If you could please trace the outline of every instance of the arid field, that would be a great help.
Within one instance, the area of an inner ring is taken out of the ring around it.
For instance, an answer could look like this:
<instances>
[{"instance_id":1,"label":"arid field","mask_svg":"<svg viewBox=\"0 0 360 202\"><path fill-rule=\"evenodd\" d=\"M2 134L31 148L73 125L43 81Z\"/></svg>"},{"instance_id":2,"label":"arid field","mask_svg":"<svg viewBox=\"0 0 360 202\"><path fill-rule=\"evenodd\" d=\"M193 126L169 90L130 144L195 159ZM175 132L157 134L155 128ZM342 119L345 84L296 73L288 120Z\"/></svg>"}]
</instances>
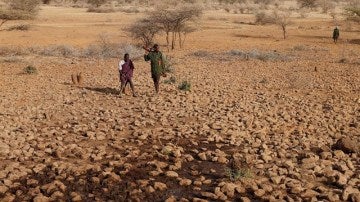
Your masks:
<instances>
[{"instance_id":1,"label":"arid field","mask_svg":"<svg viewBox=\"0 0 360 202\"><path fill-rule=\"evenodd\" d=\"M124 30L145 12L88 13L85 8L51 6L42 6L36 19L29 21L10 21L2 26L6 27L23 22L31 25L28 31L0 31L0 201L200 201L360 201L360 26L354 23L352 29L345 28L345 21L339 21L340 37L336 45L331 38L335 25L331 16L312 12L305 18L293 16L293 23L288 26L288 37L284 41L281 29L275 25L253 25L254 15L229 13L223 10L207 10L195 24L198 30L187 35L184 47L167 50L164 35L159 35L155 40L161 47L161 51L170 58L172 71L162 78L159 95L155 94L150 72L150 64L143 60L144 51L136 47L136 43ZM133 79L138 97L132 97L130 89L126 88L126 95L119 96L118 62L128 50L135 66ZM115 57L82 57L82 50L90 51L90 47L111 44L127 47ZM83 85L73 85L70 75L82 72ZM184 80L191 84L189 92L177 88ZM36 67L36 73L30 74L23 71L27 66Z\"/></svg>"}]
</instances>

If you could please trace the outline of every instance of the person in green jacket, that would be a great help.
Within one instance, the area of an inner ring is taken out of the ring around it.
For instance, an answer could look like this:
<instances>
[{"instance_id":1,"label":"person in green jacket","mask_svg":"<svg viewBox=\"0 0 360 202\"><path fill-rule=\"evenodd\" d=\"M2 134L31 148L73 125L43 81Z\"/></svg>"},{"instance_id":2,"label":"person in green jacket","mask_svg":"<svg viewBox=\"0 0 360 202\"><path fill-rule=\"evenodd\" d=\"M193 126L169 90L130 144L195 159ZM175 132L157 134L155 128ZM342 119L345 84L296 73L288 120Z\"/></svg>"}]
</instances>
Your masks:
<instances>
[{"instance_id":1,"label":"person in green jacket","mask_svg":"<svg viewBox=\"0 0 360 202\"><path fill-rule=\"evenodd\" d=\"M339 37L339 31L338 27L336 27L333 32L333 37L334 43L337 43L337 41Z\"/></svg>"},{"instance_id":2,"label":"person in green jacket","mask_svg":"<svg viewBox=\"0 0 360 202\"><path fill-rule=\"evenodd\" d=\"M160 78L163 74L163 71L164 61L165 63L162 52L161 52L159 47L156 43L153 47L154 48L149 49L144 47L145 51L146 49L146 53L144 56L145 61L150 61L151 65L151 76L153 80L155 88L156 93L160 92L159 91L159 88Z\"/></svg>"}]
</instances>

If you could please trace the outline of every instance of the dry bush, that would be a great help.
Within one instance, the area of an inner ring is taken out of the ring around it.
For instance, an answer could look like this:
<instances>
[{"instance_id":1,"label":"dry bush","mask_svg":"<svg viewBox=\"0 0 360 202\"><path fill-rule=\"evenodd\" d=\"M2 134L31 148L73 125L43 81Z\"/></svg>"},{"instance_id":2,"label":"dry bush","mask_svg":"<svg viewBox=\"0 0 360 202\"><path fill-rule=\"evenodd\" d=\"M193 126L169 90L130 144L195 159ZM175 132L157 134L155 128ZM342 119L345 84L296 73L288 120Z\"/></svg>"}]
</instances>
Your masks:
<instances>
[{"instance_id":1,"label":"dry bush","mask_svg":"<svg viewBox=\"0 0 360 202\"><path fill-rule=\"evenodd\" d=\"M0 46L0 56L18 56L25 55L29 54L29 51L24 49L24 48L17 46L8 47L6 46Z\"/></svg>"},{"instance_id":2,"label":"dry bush","mask_svg":"<svg viewBox=\"0 0 360 202\"><path fill-rule=\"evenodd\" d=\"M322 10L323 13L327 13L332 10L334 10L336 6L335 3L335 2L327 0L318 0L317 5L318 3L318 5Z\"/></svg>"},{"instance_id":3,"label":"dry bush","mask_svg":"<svg viewBox=\"0 0 360 202\"><path fill-rule=\"evenodd\" d=\"M87 3L94 7L99 7L107 2L107 0L87 0Z\"/></svg>"},{"instance_id":4,"label":"dry bush","mask_svg":"<svg viewBox=\"0 0 360 202\"><path fill-rule=\"evenodd\" d=\"M15 63L20 62L24 59L23 58L18 56L5 56L7 57L3 57L1 60L1 62L11 63Z\"/></svg>"},{"instance_id":5,"label":"dry bush","mask_svg":"<svg viewBox=\"0 0 360 202\"><path fill-rule=\"evenodd\" d=\"M211 55L212 54L207 51L203 50L199 50L199 51L194 52L190 54L190 56L201 57L210 57Z\"/></svg>"},{"instance_id":6,"label":"dry bush","mask_svg":"<svg viewBox=\"0 0 360 202\"><path fill-rule=\"evenodd\" d=\"M302 8L308 8L313 9L317 7L317 0L297 0L297 2L301 9Z\"/></svg>"},{"instance_id":7,"label":"dry bush","mask_svg":"<svg viewBox=\"0 0 360 202\"><path fill-rule=\"evenodd\" d=\"M0 9L0 17L1 21L0 23L0 27L5 23L8 21L13 20L22 20L33 19L34 17L34 15L30 13L18 10L14 10Z\"/></svg>"},{"instance_id":8,"label":"dry bush","mask_svg":"<svg viewBox=\"0 0 360 202\"><path fill-rule=\"evenodd\" d=\"M291 24L292 24L291 18L291 12L287 11L274 11L273 15L274 23L275 24L279 26L282 30L283 34L283 38L286 39L287 35L287 26Z\"/></svg>"},{"instance_id":9,"label":"dry bush","mask_svg":"<svg viewBox=\"0 0 360 202\"><path fill-rule=\"evenodd\" d=\"M349 7L345 8L345 12L344 14L348 20L353 21L359 23L360 23L360 6L358 7Z\"/></svg>"},{"instance_id":10,"label":"dry bush","mask_svg":"<svg viewBox=\"0 0 360 202\"><path fill-rule=\"evenodd\" d=\"M266 52L257 50L258 49L253 49L255 50L248 51L236 50L232 50L226 53L227 55L239 57L239 58L248 60L249 59L255 59L263 61L289 61L291 58L285 55L283 55L273 51Z\"/></svg>"},{"instance_id":11,"label":"dry bush","mask_svg":"<svg viewBox=\"0 0 360 202\"><path fill-rule=\"evenodd\" d=\"M39 5L41 4L40 0L8 0L6 6L0 8L0 18L1 22L0 23L0 27L5 23L8 21L13 20L22 20L33 19L37 14Z\"/></svg>"},{"instance_id":12,"label":"dry bush","mask_svg":"<svg viewBox=\"0 0 360 202\"><path fill-rule=\"evenodd\" d=\"M12 31L16 30L21 31L28 31L30 29L30 25L28 24L20 24L18 25L14 25L6 29L8 31Z\"/></svg>"},{"instance_id":13,"label":"dry bush","mask_svg":"<svg viewBox=\"0 0 360 202\"><path fill-rule=\"evenodd\" d=\"M113 9L114 8L109 7L91 7L87 9L87 12L100 13L111 13L116 11Z\"/></svg>"},{"instance_id":14,"label":"dry bush","mask_svg":"<svg viewBox=\"0 0 360 202\"><path fill-rule=\"evenodd\" d=\"M274 20L273 16L272 16L268 14L264 11L261 11L255 14L255 24L265 25L266 24L271 24L275 21Z\"/></svg>"},{"instance_id":15,"label":"dry bush","mask_svg":"<svg viewBox=\"0 0 360 202\"><path fill-rule=\"evenodd\" d=\"M26 12L35 14L36 13L38 12L38 9L41 3L41 1L39 0L9 0L8 3L10 9L13 10L17 10Z\"/></svg>"},{"instance_id":16,"label":"dry bush","mask_svg":"<svg viewBox=\"0 0 360 202\"><path fill-rule=\"evenodd\" d=\"M133 7L123 8L125 7L118 9L118 11L126 13L138 13L141 11L139 9L135 7Z\"/></svg>"}]
</instances>

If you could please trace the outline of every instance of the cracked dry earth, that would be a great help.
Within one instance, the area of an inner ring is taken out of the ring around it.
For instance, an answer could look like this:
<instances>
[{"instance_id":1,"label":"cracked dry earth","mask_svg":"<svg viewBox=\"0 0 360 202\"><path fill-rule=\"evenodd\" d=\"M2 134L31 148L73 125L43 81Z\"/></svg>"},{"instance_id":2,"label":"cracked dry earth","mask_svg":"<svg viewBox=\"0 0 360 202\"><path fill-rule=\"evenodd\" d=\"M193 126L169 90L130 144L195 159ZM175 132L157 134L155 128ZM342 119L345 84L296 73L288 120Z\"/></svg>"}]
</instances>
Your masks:
<instances>
[{"instance_id":1,"label":"cracked dry earth","mask_svg":"<svg viewBox=\"0 0 360 202\"><path fill-rule=\"evenodd\" d=\"M192 80L192 92L182 92L173 84L162 84L162 93L154 97L147 64L142 61L135 61L137 67L134 79L139 96L134 98L129 95L118 98L116 73L113 69L114 60L95 62L72 59L37 58L38 75L21 75L23 64L10 64L1 67L2 76L0 111L1 134L0 141L0 198L5 201L211 201L359 201L360 174L359 169L359 126L360 116L359 83L359 67L349 64L329 63L328 67L314 72L312 67L298 65L298 61L280 62L265 62L254 60L229 60L222 62L215 60L204 60L194 57L178 57L185 62L177 65L175 76ZM83 88L69 85L71 71L83 70L85 81ZM195 59L201 60L202 65L194 67L191 75L188 68ZM347 137L341 145L334 145L338 140ZM222 74L215 68L209 66L222 66Z\"/></svg>"},{"instance_id":2,"label":"cracked dry earth","mask_svg":"<svg viewBox=\"0 0 360 202\"><path fill-rule=\"evenodd\" d=\"M119 98L116 59L98 60L27 55L19 62L0 62L0 201L236 201L360 201L360 142L360 91L359 46L340 42L336 45L323 39L292 36L286 41L269 38L256 38L257 29L266 30L272 33L273 27L241 26L241 33L252 33L246 38L234 38L232 29L227 30L207 22L203 31L195 32L188 40L187 49L167 53L177 60L176 71L168 76L176 77L176 84L161 84L161 93L154 97L148 63L135 59L134 83L139 96L134 98L127 88L127 95ZM269 51L277 50L292 59L285 61L263 61L251 58L247 60L223 53L238 48L246 50L266 46ZM83 72L84 84L80 87L71 85L71 74ZM23 75L23 69L30 61L39 70L35 75ZM180 91L177 87L182 80L191 81L191 92ZM349 54L347 60L340 63L337 54L346 49ZM201 48L210 52L212 57L193 55ZM306 50L289 51L297 44L305 44ZM40 32L49 28L36 27L35 31L28 32L38 37ZM306 33L316 35L320 32L308 29ZM22 44L16 40L29 40L18 36L13 42ZM295 28L291 28L290 33L301 32ZM220 26L235 26L229 22ZM64 27L63 32L73 33ZM70 39L58 37L59 41ZM223 36L230 38L224 41Z\"/></svg>"}]
</instances>

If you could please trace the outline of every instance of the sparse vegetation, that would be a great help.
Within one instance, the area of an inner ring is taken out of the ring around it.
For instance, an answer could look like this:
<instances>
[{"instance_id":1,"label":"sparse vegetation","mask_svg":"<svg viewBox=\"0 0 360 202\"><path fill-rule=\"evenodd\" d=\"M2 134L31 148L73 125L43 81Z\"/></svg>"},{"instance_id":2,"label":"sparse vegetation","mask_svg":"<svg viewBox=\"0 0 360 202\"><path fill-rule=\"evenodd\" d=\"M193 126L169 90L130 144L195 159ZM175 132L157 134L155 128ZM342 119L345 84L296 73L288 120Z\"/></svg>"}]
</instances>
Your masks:
<instances>
[{"instance_id":1,"label":"sparse vegetation","mask_svg":"<svg viewBox=\"0 0 360 202\"><path fill-rule=\"evenodd\" d=\"M183 81L179 84L178 88L183 91L190 91L191 89L191 83L189 81L185 80Z\"/></svg>"},{"instance_id":2,"label":"sparse vegetation","mask_svg":"<svg viewBox=\"0 0 360 202\"><path fill-rule=\"evenodd\" d=\"M176 77L172 76L171 77L163 82L166 84L175 84L176 82Z\"/></svg>"},{"instance_id":3,"label":"sparse vegetation","mask_svg":"<svg viewBox=\"0 0 360 202\"><path fill-rule=\"evenodd\" d=\"M18 24L20 25L15 25L10 27L5 30L9 31L13 31L15 30L22 31L28 31L30 29L30 25L28 24Z\"/></svg>"},{"instance_id":4,"label":"sparse vegetation","mask_svg":"<svg viewBox=\"0 0 360 202\"><path fill-rule=\"evenodd\" d=\"M174 73L175 69L175 63L173 58L169 56L164 56L163 60L164 59L165 60L164 63L164 67L163 72L166 73Z\"/></svg>"},{"instance_id":5,"label":"sparse vegetation","mask_svg":"<svg viewBox=\"0 0 360 202\"><path fill-rule=\"evenodd\" d=\"M24 73L27 74L36 74L37 72L37 68L31 65L27 66L24 68Z\"/></svg>"},{"instance_id":6,"label":"sparse vegetation","mask_svg":"<svg viewBox=\"0 0 360 202\"><path fill-rule=\"evenodd\" d=\"M265 25L266 24L270 24L274 22L274 18L270 15L268 14L264 11L260 11L255 14L255 24Z\"/></svg>"},{"instance_id":7,"label":"sparse vegetation","mask_svg":"<svg viewBox=\"0 0 360 202\"><path fill-rule=\"evenodd\" d=\"M211 56L211 53L207 52L209 51L202 50L198 50L200 51L193 52L191 55L198 57L207 57Z\"/></svg>"},{"instance_id":8,"label":"sparse vegetation","mask_svg":"<svg viewBox=\"0 0 360 202\"><path fill-rule=\"evenodd\" d=\"M252 174L250 170L247 168L237 169L233 169L227 168L225 171L227 176L228 176L231 181L236 181L242 178L252 178Z\"/></svg>"},{"instance_id":9,"label":"sparse vegetation","mask_svg":"<svg viewBox=\"0 0 360 202\"><path fill-rule=\"evenodd\" d=\"M308 8L313 9L317 7L317 0L297 0L297 2L301 8Z\"/></svg>"},{"instance_id":10,"label":"sparse vegetation","mask_svg":"<svg viewBox=\"0 0 360 202\"><path fill-rule=\"evenodd\" d=\"M5 23L8 21L13 20L25 20L32 19L37 15L38 9L39 6L41 2L38 0L10 0L6 2L8 3L3 7L0 7L0 18L1 22L0 23L0 27Z\"/></svg>"},{"instance_id":11,"label":"sparse vegetation","mask_svg":"<svg viewBox=\"0 0 360 202\"><path fill-rule=\"evenodd\" d=\"M232 50L227 53L232 56L240 57L242 59L256 59L264 61L278 61L276 60L283 61L287 61L291 59L288 56L280 54L274 51L264 52L266 51L260 51L256 49L250 51Z\"/></svg>"},{"instance_id":12,"label":"sparse vegetation","mask_svg":"<svg viewBox=\"0 0 360 202\"><path fill-rule=\"evenodd\" d=\"M91 7L87 9L87 12L100 13L108 13L115 12L115 10L113 8L109 7Z\"/></svg>"},{"instance_id":13,"label":"sparse vegetation","mask_svg":"<svg viewBox=\"0 0 360 202\"><path fill-rule=\"evenodd\" d=\"M88 0L87 3L88 3L94 7L99 7L104 4L105 4L107 0Z\"/></svg>"},{"instance_id":14,"label":"sparse vegetation","mask_svg":"<svg viewBox=\"0 0 360 202\"><path fill-rule=\"evenodd\" d=\"M349 7L345 8L345 15L347 19L355 22L360 23L360 6L358 7Z\"/></svg>"}]
</instances>

